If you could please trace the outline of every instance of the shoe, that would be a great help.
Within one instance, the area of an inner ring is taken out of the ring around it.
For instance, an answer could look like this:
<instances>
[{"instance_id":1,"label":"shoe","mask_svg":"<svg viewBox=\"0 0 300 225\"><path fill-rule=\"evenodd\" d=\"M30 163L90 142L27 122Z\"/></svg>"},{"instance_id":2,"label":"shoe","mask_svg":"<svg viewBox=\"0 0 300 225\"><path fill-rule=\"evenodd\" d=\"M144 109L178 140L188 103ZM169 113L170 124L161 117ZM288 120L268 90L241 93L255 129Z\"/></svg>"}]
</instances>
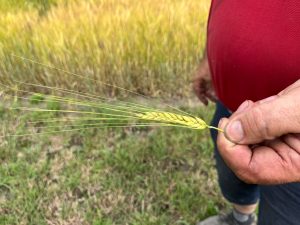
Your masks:
<instances>
[{"instance_id":1,"label":"shoe","mask_svg":"<svg viewBox=\"0 0 300 225\"><path fill-rule=\"evenodd\" d=\"M254 213L250 215L248 220L244 222L240 222L235 219L232 212L229 213L224 215L220 215L212 216L204 220L197 223L196 225L257 225L257 219L255 214Z\"/></svg>"}]
</instances>

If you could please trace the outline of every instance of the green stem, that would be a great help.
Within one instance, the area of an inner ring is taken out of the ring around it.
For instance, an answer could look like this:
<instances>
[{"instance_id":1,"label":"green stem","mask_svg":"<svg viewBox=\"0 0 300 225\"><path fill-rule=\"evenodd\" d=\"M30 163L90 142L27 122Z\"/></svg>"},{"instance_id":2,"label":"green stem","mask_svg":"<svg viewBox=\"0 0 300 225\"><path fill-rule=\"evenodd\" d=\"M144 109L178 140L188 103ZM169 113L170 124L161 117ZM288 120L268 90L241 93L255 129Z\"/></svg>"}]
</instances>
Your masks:
<instances>
[{"instance_id":1,"label":"green stem","mask_svg":"<svg viewBox=\"0 0 300 225\"><path fill-rule=\"evenodd\" d=\"M224 133L224 130L213 126L208 126L209 129L214 129L220 132Z\"/></svg>"}]
</instances>

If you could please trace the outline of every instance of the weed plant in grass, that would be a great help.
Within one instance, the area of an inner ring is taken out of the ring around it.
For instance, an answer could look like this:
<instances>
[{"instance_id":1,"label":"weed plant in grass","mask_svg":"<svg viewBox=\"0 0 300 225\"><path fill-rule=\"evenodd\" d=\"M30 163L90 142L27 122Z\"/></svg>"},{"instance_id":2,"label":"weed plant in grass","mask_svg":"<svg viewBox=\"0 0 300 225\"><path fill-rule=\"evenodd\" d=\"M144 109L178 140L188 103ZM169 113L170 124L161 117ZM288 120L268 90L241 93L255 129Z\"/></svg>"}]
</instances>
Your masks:
<instances>
[{"instance_id":1,"label":"weed plant in grass","mask_svg":"<svg viewBox=\"0 0 300 225\"><path fill-rule=\"evenodd\" d=\"M124 94L113 88L100 86L98 82L80 82L75 78L64 73L40 66L28 64L17 58L11 57L11 53L29 58L87 76L105 82L149 95L180 96L188 95L190 91L189 85L193 72L199 61L205 41L206 23L209 5L209 0L167 0L163 1L153 0L104 0L82 1L59 0L47 1L46 11L41 16L40 9L44 7L37 1L18 0L10 1L0 0L0 65L1 81L7 84L14 84L14 80L45 84L52 86L59 85L69 89L75 89L90 93L92 92L114 96Z\"/></svg>"}]
</instances>

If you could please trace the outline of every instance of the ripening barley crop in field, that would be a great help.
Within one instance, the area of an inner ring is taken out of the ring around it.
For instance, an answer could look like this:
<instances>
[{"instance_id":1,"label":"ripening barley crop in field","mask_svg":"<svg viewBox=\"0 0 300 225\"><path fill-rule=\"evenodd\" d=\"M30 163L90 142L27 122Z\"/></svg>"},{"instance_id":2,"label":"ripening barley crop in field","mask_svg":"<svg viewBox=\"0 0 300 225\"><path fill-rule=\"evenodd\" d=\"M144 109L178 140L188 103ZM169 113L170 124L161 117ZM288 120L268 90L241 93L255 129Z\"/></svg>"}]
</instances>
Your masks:
<instances>
[{"instance_id":1,"label":"ripening barley crop in field","mask_svg":"<svg viewBox=\"0 0 300 225\"><path fill-rule=\"evenodd\" d=\"M188 96L190 92L190 83L193 72L199 61L203 50L209 1L183 0L176 1L172 0L161 1L155 0L104 0L82 1L56 0L47 1L47 7L41 8L38 3L22 4L22 0L17 1L13 4L0 0L0 60L1 88L5 92L14 93L15 97L37 105L36 109L25 105L10 108L17 110L37 111L37 113L50 112L68 115L68 122L61 130L80 129L104 125L117 126L177 126L196 129L208 128L205 122L195 117L173 107L167 105L167 111L155 109L144 103L134 103L129 101L111 100L117 98L136 96L142 97L144 102L146 96L167 97L180 96ZM50 118L44 128L55 128L57 120ZM12 54L23 57L13 57ZM33 62L29 59L38 60Z\"/></svg>"},{"instance_id":2,"label":"ripening barley crop in field","mask_svg":"<svg viewBox=\"0 0 300 225\"><path fill-rule=\"evenodd\" d=\"M210 0L167 0L163 1L153 0L95 0L91 1L65 0L49 0L45 13L41 14L39 5L21 0L12 1L0 0L0 65L1 81L5 84L13 85L13 79L17 80L53 86L59 85L68 89L76 88L85 92L92 92L113 96L124 94L112 86L101 86L99 81L108 83L148 95L157 96L188 96L190 92L189 84L192 78L192 73L202 57L202 51L205 44L206 23ZM32 65L25 65L19 60L9 57L10 53L36 59L43 63L56 66L75 73L84 74L98 81L94 82L80 81L66 73Z\"/></svg>"}]
</instances>

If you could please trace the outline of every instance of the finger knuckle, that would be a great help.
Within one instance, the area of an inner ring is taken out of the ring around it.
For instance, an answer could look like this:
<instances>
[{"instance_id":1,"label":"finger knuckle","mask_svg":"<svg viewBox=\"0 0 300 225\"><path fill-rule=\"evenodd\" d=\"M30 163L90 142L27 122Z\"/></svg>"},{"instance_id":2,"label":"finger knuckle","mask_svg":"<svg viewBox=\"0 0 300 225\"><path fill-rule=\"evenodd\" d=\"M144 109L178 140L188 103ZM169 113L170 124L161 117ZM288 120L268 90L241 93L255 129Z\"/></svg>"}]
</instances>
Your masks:
<instances>
[{"instance_id":1,"label":"finger knuckle","mask_svg":"<svg viewBox=\"0 0 300 225\"><path fill-rule=\"evenodd\" d=\"M262 107L254 107L250 117L247 122L248 122L250 129L251 127L250 131L252 135L261 137L268 140L273 138L268 125L265 119L266 115L261 108Z\"/></svg>"}]
</instances>

